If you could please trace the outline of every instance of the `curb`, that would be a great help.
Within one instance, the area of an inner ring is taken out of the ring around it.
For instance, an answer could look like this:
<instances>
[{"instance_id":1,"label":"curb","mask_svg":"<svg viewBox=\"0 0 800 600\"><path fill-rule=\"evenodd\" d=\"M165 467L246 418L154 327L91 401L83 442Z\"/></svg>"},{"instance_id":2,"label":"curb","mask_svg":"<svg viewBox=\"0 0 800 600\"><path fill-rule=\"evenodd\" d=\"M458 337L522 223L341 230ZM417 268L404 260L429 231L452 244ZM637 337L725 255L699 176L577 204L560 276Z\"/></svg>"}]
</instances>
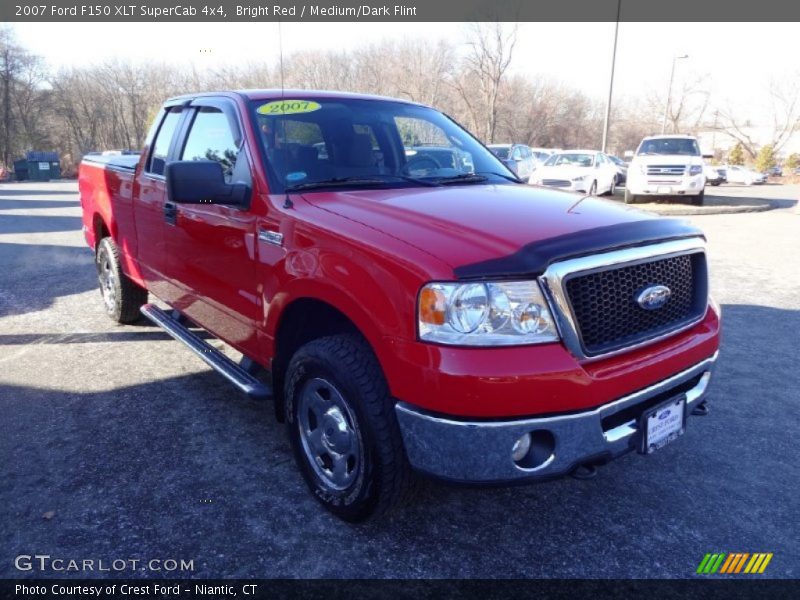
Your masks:
<instances>
[{"instance_id":1,"label":"curb","mask_svg":"<svg viewBox=\"0 0 800 600\"><path fill-rule=\"evenodd\" d=\"M778 208L777 204L768 201L764 204L754 205L730 205L708 206L693 206L671 205L667 208L660 204L638 204L628 205L664 216L697 216L721 214L736 214L764 212Z\"/></svg>"}]
</instances>

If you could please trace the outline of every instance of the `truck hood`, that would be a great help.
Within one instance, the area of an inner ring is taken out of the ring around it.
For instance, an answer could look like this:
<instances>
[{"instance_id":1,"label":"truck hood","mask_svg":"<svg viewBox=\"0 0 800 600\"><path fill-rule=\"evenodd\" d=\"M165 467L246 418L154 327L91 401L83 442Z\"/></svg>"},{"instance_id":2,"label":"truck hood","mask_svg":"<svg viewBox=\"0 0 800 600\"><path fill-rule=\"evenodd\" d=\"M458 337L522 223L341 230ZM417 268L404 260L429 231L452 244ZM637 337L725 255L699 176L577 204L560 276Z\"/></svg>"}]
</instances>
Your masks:
<instances>
[{"instance_id":1,"label":"truck hood","mask_svg":"<svg viewBox=\"0 0 800 600\"><path fill-rule=\"evenodd\" d=\"M602 227L658 219L653 215L616 203L569 193L520 185L473 185L427 188L317 192L304 194L305 200L316 207L362 224L385 235L401 240L444 261L452 268L511 255L531 243Z\"/></svg>"}]
</instances>

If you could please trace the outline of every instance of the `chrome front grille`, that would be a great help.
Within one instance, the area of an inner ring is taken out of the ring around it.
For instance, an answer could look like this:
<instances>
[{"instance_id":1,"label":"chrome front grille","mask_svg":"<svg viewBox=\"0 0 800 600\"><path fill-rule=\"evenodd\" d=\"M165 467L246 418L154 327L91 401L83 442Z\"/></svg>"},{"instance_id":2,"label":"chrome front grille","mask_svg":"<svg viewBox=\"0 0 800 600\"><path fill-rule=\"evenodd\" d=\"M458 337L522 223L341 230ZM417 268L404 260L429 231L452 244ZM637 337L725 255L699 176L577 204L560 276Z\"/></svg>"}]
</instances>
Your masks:
<instances>
[{"instance_id":1,"label":"chrome front grille","mask_svg":"<svg viewBox=\"0 0 800 600\"><path fill-rule=\"evenodd\" d=\"M542 179L542 185L550 187L569 187L572 183L568 180L556 179Z\"/></svg>"},{"instance_id":2,"label":"chrome front grille","mask_svg":"<svg viewBox=\"0 0 800 600\"><path fill-rule=\"evenodd\" d=\"M705 312L705 297L698 298L698 293L705 294L705 286L699 281L705 274L705 256L700 253L682 255L599 271L590 274L573 276L566 281L566 292L571 305L582 344L587 354L596 355L628 346L658 336L700 316L700 311ZM636 300L638 294L647 288L660 284L669 288L671 294L665 305L657 310L647 310L639 305Z\"/></svg>"},{"instance_id":3,"label":"chrome front grille","mask_svg":"<svg viewBox=\"0 0 800 600\"><path fill-rule=\"evenodd\" d=\"M649 165L647 168L647 176L678 176L683 175L686 171L686 165Z\"/></svg>"},{"instance_id":4,"label":"chrome front grille","mask_svg":"<svg viewBox=\"0 0 800 600\"><path fill-rule=\"evenodd\" d=\"M708 293L707 271L704 243L701 239L692 238L620 250L568 260L551 265L541 279L558 324L560 334L569 350L579 358L589 360L620 353L655 341L683 330L700 321L706 314ZM638 298L642 291L654 286L667 286L671 293L666 303L660 308L648 310L639 305Z\"/></svg>"}]
</instances>

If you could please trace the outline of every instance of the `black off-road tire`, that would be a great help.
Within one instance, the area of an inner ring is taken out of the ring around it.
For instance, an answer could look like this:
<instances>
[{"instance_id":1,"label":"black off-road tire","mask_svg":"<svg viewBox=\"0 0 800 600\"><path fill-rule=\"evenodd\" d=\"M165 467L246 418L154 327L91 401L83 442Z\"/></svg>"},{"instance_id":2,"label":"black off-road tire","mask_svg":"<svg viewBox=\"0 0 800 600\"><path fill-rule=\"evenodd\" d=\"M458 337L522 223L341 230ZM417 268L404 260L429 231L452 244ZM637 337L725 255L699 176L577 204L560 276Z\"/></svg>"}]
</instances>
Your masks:
<instances>
[{"instance_id":1,"label":"black off-road tire","mask_svg":"<svg viewBox=\"0 0 800 600\"><path fill-rule=\"evenodd\" d=\"M120 264L119 251L112 238L106 237L101 240L97 247L95 262L106 314L113 320L118 323L124 324L136 322L141 316L139 309L148 300L148 292L125 275Z\"/></svg>"},{"instance_id":2,"label":"black off-road tire","mask_svg":"<svg viewBox=\"0 0 800 600\"><path fill-rule=\"evenodd\" d=\"M289 437L297 464L314 497L329 511L345 521L356 522L380 516L409 498L414 487L415 479L407 459L388 387L378 362L367 342L356 334L340 334L314 340L301 347L290 360L285 379L285 414ZM343 400L347 405L348 422L359 441L361 456L359 471L354 476L354 481L344 489L334 489L312 464L309 437L300 432L304 426L297 409L307 404L301 395L319 384L321 380L331 385L338 394L336 402Z\"/></svg>"}]
</instances>

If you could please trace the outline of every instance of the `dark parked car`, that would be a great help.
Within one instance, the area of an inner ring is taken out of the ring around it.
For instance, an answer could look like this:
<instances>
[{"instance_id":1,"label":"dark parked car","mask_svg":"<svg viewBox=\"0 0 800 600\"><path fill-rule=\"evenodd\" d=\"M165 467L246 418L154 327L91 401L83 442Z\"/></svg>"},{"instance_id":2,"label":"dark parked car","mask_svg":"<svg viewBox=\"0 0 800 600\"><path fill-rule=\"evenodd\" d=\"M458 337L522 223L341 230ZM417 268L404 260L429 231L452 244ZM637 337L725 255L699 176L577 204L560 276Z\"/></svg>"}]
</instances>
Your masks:
<instances>
[{"instance_id":1,"label":"dark parked car","mask_svg":"<svg viewBox=\"0 0 800 600\"><path fill-rule=\"evenodd\" d=\"M528 146L520 144L494 144L486 147L496 156L521 179L527 182L531 175L536 165L536 161L532 152Z\"/></svg>"},{"instance_id":2,"label":"dark parked car","mask_svg":"<svg viewBox=\"0 0 800 600\"><path fill-rule=\"evenodd\" d=\"M623 184L627 181L628 163L617 157L612 155L606 155L617 168L617 184Z\"/></svg>"},{"instance_id":3,"label":"dark parked car","mask_svg":"<svg viewBox=\"0 0 800 600\"><path fill-rule=\"evenodd\" d=\"M775 176L779 177L783 175L782 167L778 166L774 166L769 169L768 169L766 174L769 176Z\"/></svg>"}]
</instances>

